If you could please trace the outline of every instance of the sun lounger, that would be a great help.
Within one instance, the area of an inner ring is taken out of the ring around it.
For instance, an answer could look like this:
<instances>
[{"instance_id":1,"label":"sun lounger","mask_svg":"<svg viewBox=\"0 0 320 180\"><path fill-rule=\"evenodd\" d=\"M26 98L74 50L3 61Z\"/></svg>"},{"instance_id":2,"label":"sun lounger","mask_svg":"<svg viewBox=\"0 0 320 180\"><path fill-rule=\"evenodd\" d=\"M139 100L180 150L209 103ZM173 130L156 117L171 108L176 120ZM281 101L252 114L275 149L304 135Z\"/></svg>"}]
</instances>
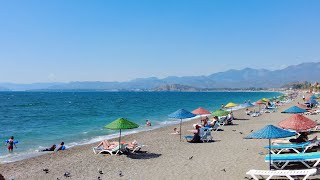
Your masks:
<instances>
[{"instance_id":1,"label":"sun lounger","mask_svg":"<svg viewBox=\"0 0 320 180\"><path fill-rule=\"evenodd\" d=\"M309 153L290 154L271 154L271 164L277 169L282 169L286 167L289 163L296 162L300 162L306 166L307 168L316 167L320 162L320 152L311 152ZM267 162L269 162L269 155L266 155L265 160ZM314 162L314 164L310 166L307 162Z\"/></svg>"},{"instance_id":2,"label":"sun lounger","mask_svg":"<svg viewBox=\"0 0 320 180\"><path fill-rule=\"evenodd\" d=\"M119 145L112 149L106 149L98 147L95 147L94 146L93 151L95 154L99 154L105 152L106 152L112 155L117 155L119 153L124 153L122 152L126 150L126 146L127 146L126 144L122 144L120 145Z\"/></svg>"},{"instance_id":3,"label":"sun lounger","mask_svg":"<svg viewBox=\"0 0 320 180\"><path fill-rule=\"evenodd\" d=\"M296 152L297 153L303 153L307 151L307 150L312 148L313 147L318 145L317 143L305 142L304 143L290 144L284 144L272 145L270 150L272 154L279 154L285 150L292 150ZM265 148L269 149L269 146L265 146Z\"/></svg>"},{"instance_id":4,"label":"sun lounger","mask_svg":"<svg viewBox=\"0 0 320 180\"><path fill-rule=\"evenodd\" d=\"M145 146L146 145L138 144L133 147L126 146L126 149L133 153L140 150L141 148Z\"/></svg>"},{"instance_id":5,"label":"sun lounger","mask_svg":"<svg viewBox=\"0 0 320 180\"><path fill-rule=\"evenodd\" d=\"M272 178L274 176L279 176L284 177L284 176L291 180L293 180L295 179L291 176L304 176L303 180L307 180L307 178L311 175L312 175L316 174L317 170L318 169L303 169L299 170L251 170L246 173L246 174L251 175L253 179L258 180L260 179L256 176L268 176L267 179L268 180Z\"/></svg>"},{"instance_id":6,"label":"sun lounger","mask_svg":"<svg viewBox=\"0 0 320 180\"><path fill-rule=\"evenodd\" d=\"M204 128L200 128L200 130L199 135L202 141L204 142L208 142L212 140L213 138L211 134L211 128L203 127Z\"/></svg>"}]
</instances>

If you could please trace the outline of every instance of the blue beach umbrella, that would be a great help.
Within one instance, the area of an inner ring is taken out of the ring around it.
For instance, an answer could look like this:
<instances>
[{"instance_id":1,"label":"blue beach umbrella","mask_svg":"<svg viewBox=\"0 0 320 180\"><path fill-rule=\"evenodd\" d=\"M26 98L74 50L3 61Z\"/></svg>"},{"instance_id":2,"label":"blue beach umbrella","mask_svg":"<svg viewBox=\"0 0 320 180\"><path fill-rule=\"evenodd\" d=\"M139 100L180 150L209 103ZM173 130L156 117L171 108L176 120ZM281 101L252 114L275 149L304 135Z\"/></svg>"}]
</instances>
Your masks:
<instances>
[{"instance_id":1,"label":"blue beach umbrella","mask_svg":"<svg viewBox=\"0 0 320 180\"><path fill-rule=\"evenodd\" d=\"M318 102L316 100L312 99L306 102L309 104L318 104Z\"/></svg>"},{"instance_id":2,"label":"blue beach umbrella","mask_svg":"<svg viewBox=\"0 0 320 180\"><path fill-rule=\"evenodd\" d=\"M184 109L180 109L176 111L171 114L168 115L168 117L178 119L180 119L180 142L181 140L181 136L182 132L181 129L182 119L191 118L196 116L196 115Z\"/></svg>"},{"instance_id":3,"label":"blue beach umbrella","mask_svg":"<svg viewBox=\"0 0 320 180\"><path fill-rule=\"evenodd\" d=\"M282 113L290 113L295 114L296 113L300 113L309 112L306 110L296 106L293 106L281 112Z\"/></svg>"},{"instance_id":4,"label":"blue beach umbrella","mask_svg":"<svg viewBox=\"0 0 320 180\"><path fill-rule=\"evenodd\" d=\"M241 106L245 108L254 106L251 102L247 102L241 105Z\"/></svg>"},{"instance_id":5,"label":"blue beach umbrella","mask_svg":"<svg viewBox=\"0 0 320 180\"><path fill-rule=\"evenodd\" d=\"M316 99L318 98L314 95L310 96L311 99Z\"/></svg>"},{"instance_id":6,"label":"blue beach umbrella","mask_svg":"<svg viewBox=\"0 0 320 180\"><path fill-rule=\"evenodd\" d=\"M269 139L269 167L271 171L271 139L281 138L290 137L295 135L295 132L285 130L272 125L268 125L263 128L259 130L248 135L245 139Z\"/></svg>"}]
</instances>

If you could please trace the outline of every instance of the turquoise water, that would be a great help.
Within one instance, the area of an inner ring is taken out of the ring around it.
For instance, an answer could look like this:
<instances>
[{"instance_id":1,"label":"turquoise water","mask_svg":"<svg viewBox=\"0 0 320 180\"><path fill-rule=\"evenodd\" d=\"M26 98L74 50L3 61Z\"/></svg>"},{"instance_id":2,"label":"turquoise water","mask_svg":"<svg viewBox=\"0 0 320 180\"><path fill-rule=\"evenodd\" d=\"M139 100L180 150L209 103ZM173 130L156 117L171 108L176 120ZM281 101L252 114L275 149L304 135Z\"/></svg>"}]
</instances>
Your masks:
<instances>
[{"instance_id":1,"label":"turquoise water","mask_svg":"<svg viewBox=\"0 0 320 180\"><path fill-rule=\"evenodd\" d=\"M120 117L125 117L134 122L142 126L129 132L136 132L145 130L144 124L146 119L150 119L155 128L177 122L172 120L168 119L167 115L181 108L191 111L199 107L202 107L211 111L220 108L221 104L226 104L231 101L240 104L247 100L255 101L264 97L273 97L281 94L273 92L62 92L0 92L0 139L5 140L13 135L18 142L18 149L14 149L14 153L9 154L5 146L0 147L0 162L8 162L25 158L41 154L38 150L64 141L68 147L76 145L89 143L116 136L118 132L102 128L107 124Z\"/></svg>"}]
</instances>

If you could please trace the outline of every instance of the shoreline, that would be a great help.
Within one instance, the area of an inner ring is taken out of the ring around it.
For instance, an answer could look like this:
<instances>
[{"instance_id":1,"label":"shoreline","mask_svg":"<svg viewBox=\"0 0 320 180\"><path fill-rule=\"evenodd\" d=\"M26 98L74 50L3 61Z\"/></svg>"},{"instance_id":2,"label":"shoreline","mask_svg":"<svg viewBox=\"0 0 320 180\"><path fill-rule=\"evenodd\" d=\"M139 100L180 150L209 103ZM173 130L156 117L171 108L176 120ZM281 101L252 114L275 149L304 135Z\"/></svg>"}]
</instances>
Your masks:
<instances>
[{"instance_id":1,"label":"shoreline","mask_svg":"<svg viewBox=\"0 0 320 180\"><path fill-rule=\"evenodd\" d=\"M7 178L13 176L17 179L50 179L63 178L64 172L70 172L73 179L97 179L97 177L105 179L198 179L205 171L208 176L201 178L204 179L232 179L244 179L239 177L246 177L245 173L251 169L268 169L268 164L264 162L264 155L268 153L267 149L263 148L267 143L267 140L252 140L242 139L252 131L260 129L267 124L274 124L290 115L279 112L300 101L297 99L282 106L274 113L266 113L258 117L251 117L244 114L243 109L234 111L235 117L239 119L234 121L235 124L230 126L223 126L224 131L212 131L214 142L194 144L187 143L184 138L179 143L179 136L170 134L173 128L179 123L153 129L146 129L145 131L127 135L121 138L124 141L129 141L136 140L146 146L141 149L141 152L129 155L112 156L108 155L95 155L91 149L98 143L76 146L60 152L46 154L32 158L0 165L0 173ZM186 135L192 135L187 130L192 128L192 124L197 123L199 120L192 120L188 121L184 120L182 124L182 137ZM318 114L306 117L313 119L319 118ZM123 171L124 177L119 177L118 172ZM46 167L50 172L47 174L43 172ZM98 174L98 170L102 170L105 174ZM252 110L258 108L257 104L255 107L248 108ZM118 141L117 137L111 140ZM192 160L188 159L193 156Z\"/></svg>"}]
</instances>

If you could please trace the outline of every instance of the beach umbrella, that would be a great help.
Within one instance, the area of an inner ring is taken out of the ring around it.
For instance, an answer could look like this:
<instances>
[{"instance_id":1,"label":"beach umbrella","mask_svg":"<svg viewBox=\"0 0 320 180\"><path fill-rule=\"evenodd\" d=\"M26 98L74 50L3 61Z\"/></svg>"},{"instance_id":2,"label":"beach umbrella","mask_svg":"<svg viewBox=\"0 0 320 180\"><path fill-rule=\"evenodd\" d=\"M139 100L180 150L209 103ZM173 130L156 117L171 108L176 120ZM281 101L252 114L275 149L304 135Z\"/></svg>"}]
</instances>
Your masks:
<instances>
[{"instance_id":1,"label":"beach umbrella","mask_svg":"<svg viewBox=\"0 0 320 180\"><path fill-rule=\"evenodd\" d=\"M260 100L259 100L254 104L258 104L259 106L259 113L260 111L260 106L261 104L265 104L266 103Z\"/></svg>"},{"instance_id":2,"label":"beach umbrella","mask_svg":"<svg viewBox=\"0 0 320 180\"><path fill-rule=\"evenodd\" d=\"M312 99L308 101L307 100L307 104L318 104L318 102L316 100Z\"/></svg>"},{"instance_id":3,"label":"beach umbrella","mask_svg":"<svg viewBox=\"0 0 320 180\"><path fill-rule=\"evenodd\" d=\"M182 130L181 132L182 119L191 118L196 116L196 115L184 109L180 109L176 111L171 114L167 115L171 118L180 119L180 140L181 142L181 138Z\"/></svg>"},{"instance_id":4,"label":"beach umbrella","mask_svg":"<svg viewBox=\"0 0 320 180\"><path fill-rule=\"evenodd\" d=\"M310 96L310 99L316 99L318 98L314 95Z\"/></svg>"},{"instance_id":5,"label":"beach umbrella","mask_svg":"<svg viewBox=\"0 0 320 180\"><path fill-rule=\"evenodd\" d=\"M269 102L270 100L266 98L262 98L261 102L262 101L265 102Z\"/></svg>"},{"instance_id":6,"label":"beach umbrella","mask_svg":"<svg viewBox=\"0 0 320 180\"><path fill-rule=\"evenodd\" d=\"M105 128L114 130L118 130L120 131L119 140L119 145L122 143L120 143L121 141L121 130L124 129L131 129L138 128L139 126L139 125L128 120L124 118L118 118L118 119L105 126Z\"/></svg>"},{"instance_id":7,"label":"beach umbrella","mask_svg":"<svg viewBox=\"0 0 320 180\"><path fill-rule=\"evenodd\" d=\"M272 125L268 125L263 128L255 132L253 132L246 137L244 138L249 139L269 139L269 167L271 171L271 139L281 138L290 137L295 135L295 132L290 131L282 129Z\"/></svg>"},{"instance_id":8,"label":"beach umbrella","mask_svg":"<svg viewBox=\"0 0 320 180\"><path fill-rule=\"evenodd\" d=\"M226 108L230 108L232 112L232 107L238 106L239 105L232 102L229 102L228 104L223 107Z\"/></svg>"},{"instance_id":9,"label":"beach umbrella","mask_svg":"<svg viewBox=\"0 0 320 180\"><path fill-rule=\"evenodd\" d=\"M215 116L219 116L217 117L225 116L229 114L229 112L221 109L217 110L211 113L213 114L210 115Z\"/></svg>"},{"instance_id":10,"label":"beach umbrella","mask_svg":"<svg viewBox=\"0 0 320 180\"><path fill-rule=\"evenodd\" d=\"M192 111L193 114L200 115L207 114L211 114L209 111L203 108L200 107Z\"/></svg>"},{"instance_id":11,"label":"beach umbrella","mask_svg":"<svg viewBox=\"0 0 320 180\"><path fill-rule=\"evenodd\" d=\"M295 130L297 131L301 131L308 130L317 126L317 123L314 121L302 115L298 114L295 114L283 120L278 123L279 126L285 129Z\"/></svg>"},{"instance_id":12,"label":"beach umbrella","mask_svg":"<svg viewBox=\"0 0 320 180\"><path fill-rule=\"evenodd\" d=\"M248 102L245 103L241 105L241 106L245 108L254 106L252 103Z\"/></svg>"},{"instance_id":13,"label":"beach umbrella","mask_svg":"<svg viewBox=\"0 0 320 180\"><path fill-rule=\"evenodd\" d=\"M282 113L294 113L292 114L296 113L300 113L309 112L306 110L296 106L293 106L281 112Z\"/></svg>"}]
</instances>

